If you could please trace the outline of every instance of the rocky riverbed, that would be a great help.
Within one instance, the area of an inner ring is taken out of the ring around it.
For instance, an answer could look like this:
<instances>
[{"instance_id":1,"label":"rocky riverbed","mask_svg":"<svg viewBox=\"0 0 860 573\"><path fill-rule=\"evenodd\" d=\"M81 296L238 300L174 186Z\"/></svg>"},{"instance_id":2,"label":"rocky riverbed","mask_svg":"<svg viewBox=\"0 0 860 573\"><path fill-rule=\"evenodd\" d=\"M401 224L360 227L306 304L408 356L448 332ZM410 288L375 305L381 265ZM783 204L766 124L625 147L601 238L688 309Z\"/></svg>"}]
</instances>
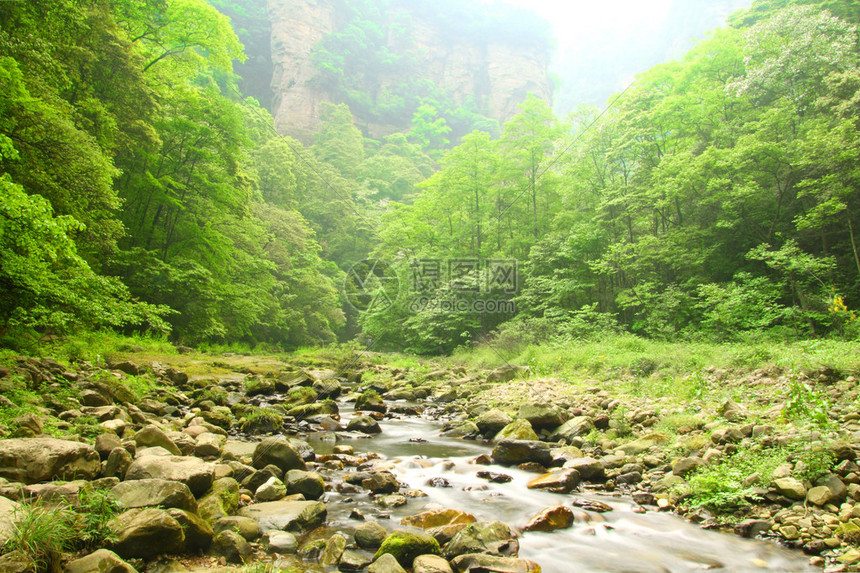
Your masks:
<instances>
[{"instance_id":1,"label":"rocky riverbed","mask_svg":"<svg viewBox=\"0 0 860 573\"><path fill-rule=\"evenodd\" d=\"M382 361L354 360L345 364L231 364L230 357L221 357L215 373L188 373L179 367L127 360L101 365L61 365L49 359L21 359L0 372L5 396L19 385L42 389L44 402L34 411L5 419L0 447L0 570L20 572L62 568L71 573L144 570L161 572L249 566L275 570L439 573L449 571L689 571L701 569L803 571L821 566L833 571L852 571L860 558L860 475L854 443L860 417L852 409L856 380L827 372L807 374L806 380L843 399L828 415L840 424L811 430L777 421L777 409L763 402L777 385L790 383L781 373L760 371L733 378L716 370L709 373L715 384L742 384L749 399L708 404L692 417L668 400L615 394L597 384L537 378L521 368L510 366L491 371L391 368ZM29 512L77 506L90 491L104 492L116 505L101 547L69 547L53 561L35 562L15 541ZM691 477L741 452L770 451L801 442L823 455L789 455L766 480L752 474L736 476L749 486L732 512L713 512L689 505ZM4 411L18 413L22 406L4 397ZM827 463L811 475L808 465ZM710 530L734 530L735 538Z\"/></svg>"}]
</instances>

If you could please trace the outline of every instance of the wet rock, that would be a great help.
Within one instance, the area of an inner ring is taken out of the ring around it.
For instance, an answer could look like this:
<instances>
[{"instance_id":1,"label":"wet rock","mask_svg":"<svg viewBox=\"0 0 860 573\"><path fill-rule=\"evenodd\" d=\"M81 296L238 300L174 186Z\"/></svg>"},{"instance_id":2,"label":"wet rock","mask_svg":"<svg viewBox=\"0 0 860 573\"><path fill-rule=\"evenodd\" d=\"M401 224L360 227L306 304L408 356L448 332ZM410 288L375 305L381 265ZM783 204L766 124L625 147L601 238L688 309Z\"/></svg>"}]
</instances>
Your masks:
<instances>
[{"instance_id":1,"label":"wet rock","mask_svg":"<svg viewBox=\"0 0 860 573\"><path fill-rule=\"evenodd\" d=\"M306 500L315 500L320 498L324 492L324 481L322 476L315 472L308 472L300 470L291 470L286 473L285 480L287 490L287 494L302 494Z\"/></svg>"},{"instance_id":2,"label":"wet rock","mask_svg":"<svg viewBox=\"0 0 860 573\"><path fill-rule=\"evenodd\" d=\"M144 456L134 461L129 468L125 476L125 480L158 479L177 481L186 484L195 497L203 495L212 485L214 478L214 465L203 461L198 458L177 456L166 457L154 456Z\"/></svg>"},{"instance_id":3,"label":"wet rock","mask_svg":"<svg viewBox=\"0 0 860 573\"><path fill-rule=\"evenodd\" d=\"M354 539L357 546L363 549L370 550L374 550L378 549L388 534L387 530L376 521L367 521L358 526L354 532Z\"/></svg>"},{"instance_id":4,"label":"wet rock","mask_svg":"<svg viewBox=\"0 0 860 573\"><path fill-rule=\"evenodd\" d=\"M558 428L563 422L562 416L556 409L548 404L542 403L527 403L520 406L517 417L528 421L535 430Z\"/></svg>"},{"instance_id":5,"label":"wet rock","mask_svg":"<svg viewBox=\"0 0 860 573\"><path fill-rule=\"evenodd\" d=\"M209 554L215 557L223 558L227 563L242 564L247 562L253 553L252 548L244 538L237 533L229 530L224 530L219 533L213 538L211 546L209 550Z\"/></svg>"},{"instance_id":6,"label":"wet rock","mask_svg":"<svg viewBox=\"0 0 860 573\"><path fill-rule=\"evenodd\" d=\"M329 379L327 380L317 380L312 384L312 388L317 394L320 399L336 399L342 394L342 387L339 381L335 379Z\"/></svg>"},{"instance_id":7,"label":"wet rock","mask_svg":"<svg viewBox=\"0 0 860 573\"><path fill-rule=\"evenodd\" d=\"M181 552L184 548L185 540L184 532L179 522L175 519L165 510L149 508L145 509L132 509L124 512L116 517L111 521L110 526L115 535L116 540L110 548L123 558L150 558L160 554Z\"/></svg>"},{"instance_id":8,"label":"wet rock","mask_svg":"<svg viewBox=\"0 0 860 573\"><path fill-rule=\"evenodd\" d=\"M747 538L753 538L763 533L770 531L771 527L771 522L767 520L755 519L746 519L735 526L734 529L735 534Z\"/></svg>"},{"instance_id":9,"label":"wet rock","mask_svg":"<svg viewBox=\"0 0 860 573\"><path fill-rule=\"evenodd\" d=\"M571 527L574 521L574 513L570 508L563 506L557 506L545 509L535 516L523 527L523 531L535 531L548 532Z\"/></svg>"},{"instance_id":10,"label":"wet rock","mask_svg":"<svg viewBox=\"0 0 860 573\"><path fill-rule=\"evenodd\" d=\"M287 495L287 488L281 480L275 477L271 477L255 491L255 500L258 502L270 502L282 499Z\"/></svg>"},{"instance_id":11,"label":"wet rock","mask_svg":"<svg viewBox=\"0 0 860 573\"><path fill-rule=\"evenodd\" d=\"M254 492L260 487L272 478L280 480L285 476L281 469L274 465L269 465L260 469L245 477L242 481L242 487Z\"/></svg>"},{"instance_id":12,"label":"wet rock","mask_svg":"<svg viewBox=\"0 0 860 573\"><path fill-rule=\"evenodd\" d=\"M512 477L506 474L488 471L479 471L476 475L478 478L487 480L491 483L498 483L502 484L511 482L513 479Z\"/></svg>"},{"instance_id":13,"label":"wet rock","mask_svg":"<svg viewBox=\"0 0 860 573\"><path fill-rule=\"evenodd\" d=\"M493 450L492 455L494 461L502 465L515 465L527 462L535 462L547 466L551 464L552 460L549 445L543 442L524 440L510 440L506 439L499 442Z\"/></svg>"},{"instance_id":14,"label":"wet rock","mask_svg":"<svg viewBox=\"0 0 860 573\"><path fill-rule=\"evenodd\" d=\"M399 490L399 483L396 478L391 472L385 471L380 471L372 474L367 478L362 480L361 484L363 488L375 494L380 494L393 493Z\"/></svg>"},{"instance_id":15,"label":"wet rock","mask_svg":"<svg viewBox=\"0 0 860 573\"><path fill-rule=\"evenodd\" d=\"M347 425L347 431L354 431L369 434L377 434L382 432L382 431L377 421L372 417L364 415L352 417Z\"/></svg>"},{"instance_id":16,"label":"wet rock","mask_svg":"<svg viewBox=\"0 0 860 573\"><path fill-rule=\"evenodd\" d=\"M0 477L16 482L30 484L58 479L66 480L81 479L93 479L98 476L101 466L99 454L89 445L77 442L44 437L0 440Z\"/></svg>"},{"instance_id":17,"label":"wet rock","mask_svg":"<svg viewBox=\"0 0 860 573\"><path fill-rule=\"evenodd\" d=\"M467 525L457 533L444 549L444 556L450 560L459 555L478 553L482 553L503 556L514 556L518 554L519 546L515 532L507 525L498 521L480 522Z\"/></svg>"},{"instance_id":18,"label":"wet rock","mask_svg":"<svg viewBox=\"0 0 860 573\"><path fill-rule=\"evenodd\" d=\"M512 422L506 426L496 434L494 440L503 440L507 439L518 440L530 440L535 441L540 439L528 420L520 419Z\"/></svg>"},{"instance_id":19,"label":"wet rock","mask_svg":"<svg viewBox=\"0 0 860 573\"><path fill-rule=\"evenodd\" d=\"M579 485L581 477L577 469L562 469L542 475L530 481L527 487L530 489L540 489L556 493L568 493L574 490Z\"/></svg>"},{"instance_id":20,"label":"wet rock","mask_svg":"<svg viewBox=\"0 0 860 573\"><path fill-rule=\"evenodd\" d=\"M458 573L491 571L495 573L540 573L541 569L538 564L528 560L508 557L500 557L482 554L466 554L453 559L451 563L455 571Z\"/></svg>"},{"instance_id":21,"label":"wet rock","mask_svg":"<svg viewBox=\"0 0 860 573\"><path fill-rule=\"evenodd\" d=\"M346 538L342 534L336 533L327 540L318 562L324 567L332 567L337 566L345 550L347 542Z\"/></svg>"},{"instance_id":22,"label":"wet rock","mask_svg":"<svg viewBox=\"0 0 860 573\"><path fill-rule=\"evenodd\" d=\"M404 506L409 502L406 496L401 494L387 494L378 497L375 502L382 507L387 508L392 508Z\"/></svg>"},{"instance_id":23,"label":"wet rock","mask_svg":"<svg viewBox=\"0 0 860 573\"><path fill-rule=\"evenodd\" d=\"M368 573L406 573L406 570L401 566L393 555L387 553L382 555L371 564L368 568Z\"/></svg>"},{"instance_id":24,"label":"wet rock","mask_svg":"<svg viewBox=\"0 0 860 573\"><path fill-rule=\"evenodd\" d=\"M603 462L590 457L582 457L565 462L563 468L566 469L574 469L578 471L582 479L586 481L601 481L605 479L605 471Z\"/></svg>"},{"instance_id":25,"label":"wet rock","mask_svg":"<svg viewBox=\"0 0 860 573\"><path fill-rule=\"evenodd\" d=\"M370 559L361 553L355 551L345 550L342 555L339 562L338 569L344 572L355 572L362 571L372 563Z\"/></svg>"},{"instance_id":26,"label":"wet rock","mask_svg":"<svg viewBox=\"0 0 860 573\"><path fill-rule=\"evenodd\" d=\"M801 500L805 499L807 492L806 488L802 482L794 478L787 477L785 478L780 478L773 481L773 489L781 495L793 500Z\"/></svg>"},{"instance_id":27,"label":"wet rock","mask_svg":"<svg viewBox=\"0 0 860 573\"><path fill-rule=\"evenodd\" d=\"M401 523L403 525L428 529L451 525L468 524L477 522L476 518L472 515L463 511L454 509L441 509L439 510L430 510L402 518Z\"/></svg>"},{"instance_id":28,"label":"wet rock","mask_svg":"<svg viewBox=\"0 0 860 573\"><path fill-rule=\"evenodd\" d=\"M441 436L460 438L474 438L478 436L480 432L476 424L468 420L464 420L453 424L441 432Z\"/></svg>"},{"instance_id":29,"label":"wet rock","mask_svg":"<svg viewBox=\"0 0 860 573\"><path fill-rule=\"evenodd\" d=\"M284 439L278 438L268 438L261 441L256 447L252 459L252 464L254 468L261 469L271 464L279 468L283 473L293 469L306 470L306 465L300 453L291 443Z\"/></svg>"},{"instance_id":30,"label":"wet rock","mask_svg":"<svg viewBox=\"0 0 860 573\"><path fill-rule=\"evenodd\" d=\"M365 392L358 397L355 404L355 411L372 411L385 413L387 409L383 400L375 391L370 390Z\"/></svg>"},{"instance_id":31,"label":"wet rock","mask_svg":"<svg viewBox=\"0 0 860 573\"><path fill-rule=\"evenodd\" d=\"M134 437L135 443L139 449L151 447L161 447L175 456L181 456L181 452L174 442L160 429L153 425L149 425L137 432Z\"/></svg>"},{"instance_id":32,"label":"wet rock","mask_svg":"<svg viewBox=\"0 0 860 573\"><path fill-rule=\"evenodd\" d=\"M317 501L276 501L272 502L254 504L241 508L237 514L243 517L249 517L257 521L262 534L271 530L298 531L307 531L325 522L327 512L325 504Z\"/></svg>"},{"instance_id":33,"label":"wet rock","mask_svg":"<svg viewBox=\"0 0 860 573\"><path fill-rule=\"evenodd\" d=\"M440 548L438 542L433 538L424 534L419 534L400 531L395 531L384 540L374 556L375 561L384 554L391 554L402 567L411 567L414 559L420 555L429 554L440 554Z\"/></svg>"},{"instance_id":34,"label":"wet rock","mask_svg":"<svg viewBox=\"0 0 860 573\"><path fill-rule=\"evenodd\" d=\"M198 508L197 501L186 484L180 482L161 479L143 479L122 482L117 484L110 492L124 508L128 509L148 507L177 508L196 513Z\"/></svg>"},{"instance_id":35,"label":"wet rock","mask_svg":"<svg viewBox=\"0 0 860 573\"><path fill-rule=\"evenodd\" d=\"M607 504L595 500L581 499L575 499L572 503L573 506L593 512L598 513L607 513L613 511L613 508Z\"/></svg>"},{"instance_id":36,"label":"wet rock","mask_svg":"<svg viewBox=\"0 0 860 573\"><path fill-rule=\"evenodd\" d=\"M643 479L642 474L638 471L633 471L618 475L615 479L616 484L621 484L628 485L640 483Z\"/></svg>"},{"instance_id":37,"label":"wet rock","mask_svg":"<svg viewBox=\"0 0 860 573\"><path fill-rule=\"evenodd\" d=\"M261 540L261 545L263 549L271 553L290 554L296 554L298 547L298 541L295 535L289 532L273 530L265 533Z\"/></svg>"},{"instance_id":38,"label":"wet rock","mask_svg":"<svg viewBox=\"0 0 860 573\"><path fill-rule=\"evenodd\" d=\"M506 413L498 409L492 409L483 413L476 418L475 423L482 435L487 436L494 436L514 420L512 417Z\"/></svg>"},{"instance_id":39,"label":"wet rock","mask_svg":"<svg viewBox=\"0 0 860 573\"><path fill-rule=\"evenodd\" d=\"M590 418L583 416L577 416L565 422L552 433L549 439L552 441L563 441L570 444L574 438L585 436L593 430L594 426Z\"/></svg>"},{"instance_id":40,"label":"wet rock","mask_svg":"<svg viewBox=\"0 0 860 573\"><path fill-rule=\"evenodd\" d=\"M138 573L135 568L123 560L114 552L104 549L100 549L90 554L69 562L65 568L64 573Z\"/></svg>"},{"instance_id":41,"label":"wet rock","mask_svg":"<svg viewBox=\"0 0 860 573\"><path fill-rule=\"evenodd\" d=\"M413 573L453 573L450 564L442 557L434 555L422 555L415 558L413 565Z\"/></svg>"},{"instance_id":42,"label":"wet rock","mask_svg":"<svg viewBox=\"0 0 860 573\"><path fill-rule=\"evenodd\" d=\"M169 515L179 523L183 530L185 537L185 542L184 551L190 553L202 550L206 550L210 547L214 534L211 526L195 513L175 508L167 509Z\"/></svg>"}]
</instances>

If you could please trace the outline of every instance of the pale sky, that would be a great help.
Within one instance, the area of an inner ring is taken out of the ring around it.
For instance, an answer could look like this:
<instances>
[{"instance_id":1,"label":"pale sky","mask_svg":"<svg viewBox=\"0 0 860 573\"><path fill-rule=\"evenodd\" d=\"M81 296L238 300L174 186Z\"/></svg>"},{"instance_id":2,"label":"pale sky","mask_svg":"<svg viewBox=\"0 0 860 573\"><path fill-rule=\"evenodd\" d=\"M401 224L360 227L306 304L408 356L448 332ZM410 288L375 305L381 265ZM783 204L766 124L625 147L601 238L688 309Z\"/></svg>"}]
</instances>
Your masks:
<instances>
[{"instance_id":1,"label":"pale sky","mask_svg":"<svg viewBox=\"0 0 860 573\"><path fill-rule=\"evenodd\" d=\"M640 33L645 29L655 27L665 20L673 0L504 0L511 4L532 9L549 21L555 27L555 33L560 49L572 42L575 37L582 34L590 35L601 32L613 35Z\"/></svg>"}]
</instances>

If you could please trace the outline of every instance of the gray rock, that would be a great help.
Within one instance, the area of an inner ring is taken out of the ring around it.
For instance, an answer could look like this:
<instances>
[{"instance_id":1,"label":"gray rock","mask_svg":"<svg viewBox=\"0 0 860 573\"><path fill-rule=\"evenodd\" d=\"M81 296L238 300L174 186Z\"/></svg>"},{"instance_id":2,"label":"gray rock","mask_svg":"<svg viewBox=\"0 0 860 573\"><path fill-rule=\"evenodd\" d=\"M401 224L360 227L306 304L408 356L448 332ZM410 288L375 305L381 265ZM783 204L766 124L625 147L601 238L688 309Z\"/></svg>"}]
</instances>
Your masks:
<instances>
[{"instance_id":1,"label":"gray rock","mask_svg":"<svg viewBox=\"0 0 860 573\"><path fill-rule=\"evenodd\" d=\"M222 449L226 442L226 437L222 435L206 432L199 435L196 440L193 450L195 456L203 458L216 457L220 456Z\"/></svg>"},{"instance_id":2,"label":"gray rock","mask_svg":"<svg viewBox=\"0 0 860 573\"><path fill-rule=\"evenodd\" d=\"M480 415L476 418L475 423L482 435L487 436L494 436L514 420L512 417L506 413L498 409L492 409Z\"/></svg>"},{"instance_id":3,"label":"gray rock","mask_svg":"<svg viewBox=\"0 0 860 573\"><path fill-rule=\"evenodd\" d=\"M155 447L161 447L168 451L173 455L180 456L181 452L174 442L160 429L153 425L149 425L137 432L134 437L135 442L138 448Z\"/></svg>"},{"instance_id":4,"label":"gray rock","mask_svg":"<svg viewBox=\"0 0 860 573\"><path fill-rule=\"evenodd\" d=\"M562 425L564 420L558 411L550 405L543 403L527 403L520 406L517 417L521 419L528 420L535 430L557 428Z\"/></svg>"},{"instance_id":5,"label":"gray rock","mask_svg":"<svg viewBox=\"0 0 860 573\"><path fill-rule=\"evenodd\" d=\"M697 456L690 457L679 459L672 467L672 474L683 477L701 467L705 465L705 463L703 459Z\"/></svg>"},{"instance_id":6,"label":"gray rock","mask_svg":"<svg viewBox=\"0 0 860 573\"><path fill-rule=\"evenodd\" d=\"M362 571L371 564L371 560L363 554L356 551L345 550L342 555L338 567L339 570L345 572L355 572Z\"/></svg>"},{"instance_id":7,"label":"gray rock","mask_svg":"<svg viewBox=\"0 0 860 573\"><path fill-rule=\"evenodd\" d=\"M59 479L64 480L85 479L89 480L97 477L101 469L99 454L89 445L78 442L44 437L0 440L0 477L13 481L30 484Z\"/></svg>"},{"instance_id":8,"label":"gray rock","mask_svg":"<svg viewBox=\"0 0 860 573\"><path fill-rule=\"evenodd\" d=\"M252 460L253 467L259 469L263 468L271 464L277 466L283 473L292 469L307 470L306 465L299 452L295 447L286 440L277 438L267 438L259 443L255 449Z\"/></svg>"},{"instance_id":9,"label":"gray rock","mask_svg":"<svg viewBox=\"0 0 860 573\"><path fill-rule=\"evenodd\" d=\"M516 465L528 462L534 462L546 466L551 465L552 461L549 445L543 442L526 440L508 440L506 439L499 442L493 450L492 457L495 462L504 465Z\"/></svg>"},{"instance_id":10,"label":"gray rock","mask_svg":"<svg viewBox=\"0 0 860 573\"><path fill-rule=\"evenodd\" d=\"M138 573L135 568L123 560L114 552L104 549L100 549L84 557L69 562L65 568L64 573Z\"/></svg>"},{"instance_id":11,"label":"gray rock","mask_svg":"<svg viewBox=\"0 0 860 573\"><path fill-rule=\"evenodd\" d=\"M262 548L271 553L288 554L295 554L298 548L298 541L295 535L289 532L275 530L271 530L264 534L261 541Z\"/></svg>"},{"instance_id":12,"label":"gray rock","mask_svg":"<svg viewBox=\"0 0 860 573\"><path fill-rule=\"evenodd\" d=\"M247 562L253 553L252 549L248 542L236 532L226 530L220 532L213 538L211 546L209 550L210 555L223 558L229 563L242 564Z\"/></svg>"},{"instance_id":13,"label":"gray rock","mask_svg":"<svg viewBox=\"0 0 860 573\"><path fill-rule=\"evenodd\" d=\"M416 557L413 563L413 573L453 573L453 570L447 560L439 556L433 555L422 555L417 557Z\"/></svg>"},{"instance_id":14,"label":"gray rock","mask_svg":"<svg viewBox=\"0 0 860 573\"><path fill-rule=\"evenodd\" d=\"M172 457L144 456L134 461L126 473L125 480L132 480L149 479L153 478L178 481L187 485L195 497L203 495L212 485L214 478L214 465L203 461L195 457L170 456Z\"/></svg>"},{"instance_id":15,"label":"gray rock","mask_svg":"<svg viewBox=\"0 0 860 573\"><path fill-rule=\"evenodd\" d=\"M238 533L249 542L259 539L261 535L258 523L253 519L247 517L235 516L229 516L218 519L213 525L213 530L215 534L225 530L231 530Z\"/></svg>"},{"instance_id":16,"label":"gray rock","mask_svg":"<svg viewBox=\"0 0 860 573\"><path fill-rule=\"evenodd\" d=\"M487 571L511 573L540 573L541 569L537 563L528 560L509 557L500 557L491 555L479 554L466 554L453 559L452 564L457 573Z\"/></svg>"},{"instance_id":17,"label":"gray rock","mask_svg":"<svg viewBox=\"0 0 860 573\"><path fill-rule=\"evenodd\" d=\"M834 474L830 474L816 480L815 485L818 486L827 486L830 490L832 495L831 502L838 505L845 501L848 491L846 485L838 475Z\"/></svg>"},{"instance_id":18,"label":"gray rock","mask_svg":"<svg viewBox=\"0 0 860 573\"><path fill-rule=\"evenodd\" d=\"M481 553L503 556L514 556L518 554L519 546L516 533L507 525L499 521L481 522L465 525L444 548L443 555L450 560L459 555Z\"/></svg>"},{"instance_id":19,"label":"gray rock","mask_svg":"<svg viewBox=\"0 0 860 573\"><path fill-rule=\"evenodd\" d=\"M808 502L820 507L830 502L833 496L832 491L826 486L817 486L808 490L806 494L806 499Z\"/></svg>"},{"instance_id":20,"label":"gray rock","mask_svg":"<svg viewBox=\"0 0 860 573\"><path fill-rule=\"evenodd\" d=\"M327 540L325 546L319 559L319 563L324 567L334 567L338 565L346 547L347 541L343 535L336 533Z\"/></svg>"},{"instance_id":21,"label":"gray rock","mask_svg":"<svg viewBox=\"0 0 860 573\"><path fill-rule=\"evenodd\" d=\"M15 514L19 507L18 503L4 497L0 497L0 548L9 539L14 532L14 522Z\"/></svg>"},{"instance_id":22,"label":"gray rock","mask_svg":"<svg viewBox=\"0 0 860 573\"><path fill-rule=\"evenodd\" d=\"M498 441L507 439L512 440L527 440L538 441L539 437L528 420L520 419L512 422L503 428L495 435L494 439Z\"/></svg>"},{"instance_id":23,"label":"gray rock","mask_svg":"<svg viewBox=\"0 0 860 573\"><path fill-rule=\"evenodd\" d=\"M110 548L123 558L149 558L165 553L178 553L184 549L185 539L184 532L178 521L169 515L166 510L148 508L144 509L131 509L117 516L109 525L117 538Z\"/></svg>"},{"instance_id":24,"label":"gray rock","mask_svg":"<svg viewBox=\"0 0 860 573\"><path fill-rule=\"evenodd\" d=\"M234 514L237 510L239 506L239 484L234 478L222 478L214 481L209 492L198 500L198 512L201 517L210 523L213 523L219 519Z\"/></svg>"},{"instance_id":25,"label":"gray rock","mask_svg":"<svg viewBox=\"0 0 860 573\"><path fill-rule=\"evenodd\" d=\"M131 454L125 449L121 447L116 447L109 454L102 473L106 477L116 477L124 480L128 470L131 466L133 462Z\"/></svg>"},{"instance_id":26,"label":"gray rock","mask_svg":"<svg viewBox=\"0 0 860 573\"><path fill-rule=\"evenodd\" d=\"M193 513L197 513L197 502L187 485L183 483L161 479L143 479L118 483L110 492L122 506L127 509L150 507L174 508L183 509Z\"/></svg>"},{"instance_id":27,"label":"gray rock","mask_svg":"<svg viewBox=\"0 0 860 573\"><path fill-rule=\"evenodd\" d=\"M382 542L388 535L388 531L376 521L368 521L358 526L354 532L354 539L357 546L363 549L372 550L378 549Z\"/></svg>"},{"instance_id":28,"label":"gray rock","mask_svg":"<svg viewBox=\"0 0 860 573\"><path fill-rule=\"evenodd\" d=\"M286 487L282 481L274 477L270 477L269 480L258 488L255 493L255 500L258 502L266 502L277 501L285 497L287 491Z\"/></svg>"},{"instance_id":29,"label":"gray rock","mask_svg":"<svg viewBox=\"0 0 860 573\"><path fill-rule=\"evenodd\" d=\"M315 501L276 501L272 502L253 504L240 509L238 515L248 517L257 520L262 534L271 530L298 531L306 531L323 523L327 515L325 503Z\"/></svg>"},{"instance_id":30,"label":"gray rock","mask_svg":"<svg viewBox=\"0 0 860 573\"><path fill-rule=\"evenodd\" d=\"M185 552L196 552L200 550L206 550L210 547L214 534L211 526L195 513L175 508L167 510L168 514L178 522L182 528L185 536Z\"/></svg>"},{"instance_id":31,"label":"gray rock","mask_svg":"<svg viewBox=\"0 0 860 573\"><path fill-rule=\"evenodd\" d=\"M377 434L382 432L382 431L377 421L372 417L364 415L352 417L347 425L347 431L354 431L369 434Z\"/></svg>"},{"instance_id":32,"label":"gray rock","mask_svg":"<svg viewBox=\"0 0 860 573\"><path fill-rule=\"evenodd\" d=\"M368 568L368 573L406 573L406 570L400 565L395 557L390 554L385 553L373 562Z\"/></svg>"},{"instance_id":33,"label":"gray rock","mask_svg":"<svg viewBox=\"0 0 860 573\"><path fill-rule=\"evenodd\" d=\"M95 442L95 450L98 452L101 459L106 460L113 449L118 447L122 447L122 441L115 433L104 433L96 437Z\"/></svg>"},{"instance_id":34,"label":"gray rock","mask_svg":"<svg viewBox=\"0 0 860 573\"><path fill-rule=\"evenodd\" d=\"M583 416L578 416L566 421L551 434L549 439L552 441L563 441L570 444L574 438L585 436L594 430L594 425L590 418Z\"/></svg>"},{"instance_id":35,"label":"gray rock","mask_svg":"<svg viewBox=\"0 0 860 573\"><path fill-rule=\"evenodd\" d=\"M366 479L362 480L361 484L363 488L375 494L396 493L399 489L399 483L396 478L391 472L385 471L379 471L372 474Z\"/></svg>"},{"instance_id":36,"label":"gray rock","mask_svg":"<svg viewBox=\"0 0 860 573\"><path fill-rule=\"evenodd\" d=\"M315 472L308 472L300 470L290 470L286 473L285 480L287 494L302 494L308 500L315 500L320 498L324 492L324 481L321 475Z\"/></svg>"},{"instance_id":37,"label":"gray rock","mask_svg":"<svg viewBox=\"0 0 860 573\"><path fill-rule=\"evenodd\" d=\"M787 477L774 480L773 483L773 487L776 492L792 500L804 500L806 496L807 492L806 488L802 482L794 478Z\"/></svg>"},{"instance_id":38,"label":"gray rock","mask_svg":"<svg viewBox=\"0 0 860 573\"><path fill-rule=\"evenodd\" d=\"M599 460L589 457L584 457L569 460L564 463L564 469L576 469L579 473L582 479L586 481L601 481L605 479L605 473L604 464Z\"/></svg>"}]
</instances>

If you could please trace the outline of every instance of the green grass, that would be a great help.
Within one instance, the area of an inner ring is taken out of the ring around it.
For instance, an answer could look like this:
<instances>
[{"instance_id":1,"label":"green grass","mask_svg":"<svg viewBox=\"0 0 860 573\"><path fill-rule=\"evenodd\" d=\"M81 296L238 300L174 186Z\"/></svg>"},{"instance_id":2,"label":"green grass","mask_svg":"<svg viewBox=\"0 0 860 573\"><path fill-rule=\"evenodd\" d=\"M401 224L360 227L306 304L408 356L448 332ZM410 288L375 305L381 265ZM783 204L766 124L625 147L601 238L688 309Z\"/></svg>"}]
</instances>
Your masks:
<instances>
[{"instance_id":1,"label":"green grass","mask_svg":"<svg viewBox=\"0 0 860 573\"><path fill-rule=\"evenodd\" d=\"M39 572L57 572L61 570L61 560L64 553L72 549L79 534L75 525L75 516L67 507L50 508L38 503L19 507L14 514L14 524L10 539L3 545L3 553L15 551L31 562L34 569Z\"/></svg>"}]
</instances>

